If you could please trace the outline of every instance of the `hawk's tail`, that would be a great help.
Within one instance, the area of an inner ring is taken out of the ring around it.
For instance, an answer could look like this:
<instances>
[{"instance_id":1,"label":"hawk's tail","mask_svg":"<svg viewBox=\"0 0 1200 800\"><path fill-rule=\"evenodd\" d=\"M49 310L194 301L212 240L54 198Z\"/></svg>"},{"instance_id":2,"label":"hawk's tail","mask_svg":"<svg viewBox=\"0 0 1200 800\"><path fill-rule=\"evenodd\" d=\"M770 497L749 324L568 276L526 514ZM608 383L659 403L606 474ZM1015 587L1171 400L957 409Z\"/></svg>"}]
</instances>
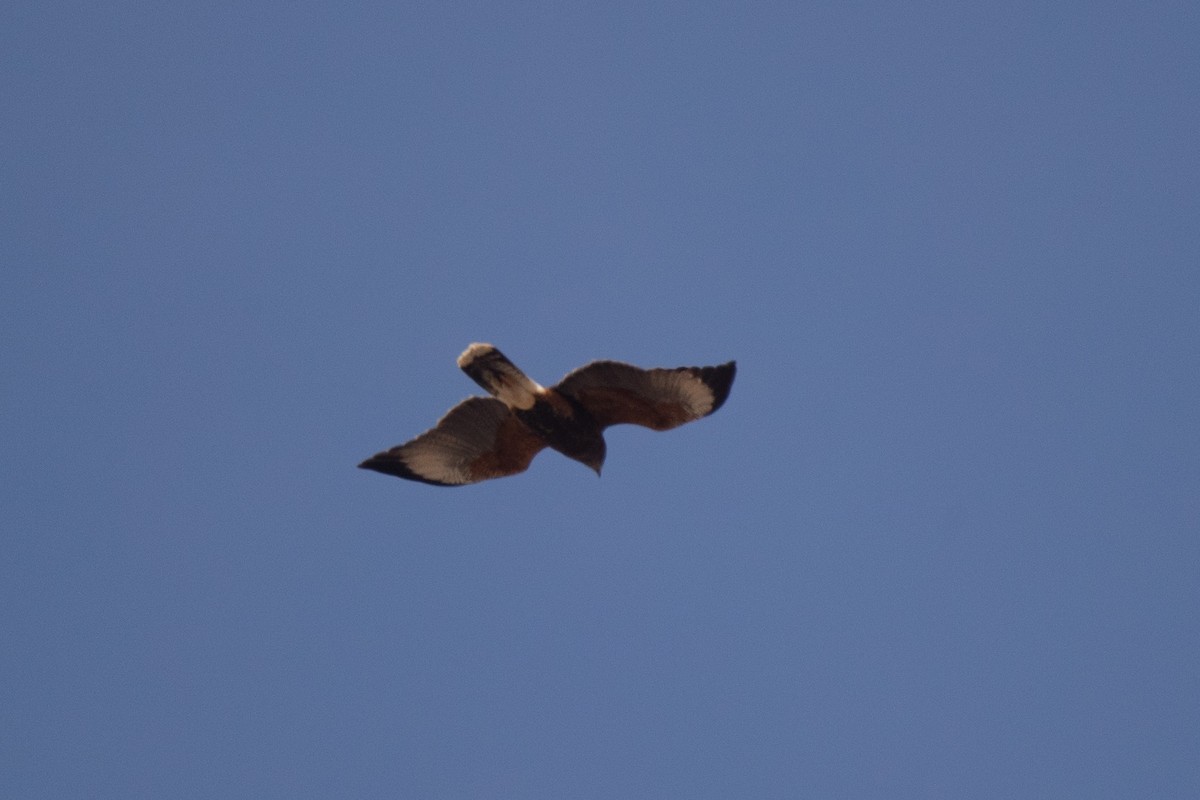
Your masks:
<instances>
[{"instance_id":1,"label":"hawk's tail","mask_svg":"<svg viewBox=\"0 0 1200 800\"><path fill-rule=\"evenodd\" d=\"M458 358L458 366L479 385L511 408L528 409L534 404L536 395L543 391L542 387L530 379L496 348L489 344L473 343Z\"/></svg>"}]
</instances>

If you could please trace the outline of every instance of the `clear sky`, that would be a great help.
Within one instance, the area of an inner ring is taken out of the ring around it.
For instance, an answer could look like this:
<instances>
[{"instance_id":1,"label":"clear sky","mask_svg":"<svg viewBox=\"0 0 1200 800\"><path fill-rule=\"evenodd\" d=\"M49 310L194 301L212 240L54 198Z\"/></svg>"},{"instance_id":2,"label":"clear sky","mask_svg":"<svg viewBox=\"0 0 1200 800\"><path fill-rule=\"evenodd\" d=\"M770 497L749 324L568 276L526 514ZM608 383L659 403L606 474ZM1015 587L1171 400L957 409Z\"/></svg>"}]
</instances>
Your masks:
<instances>
[{"instance_id":1,"label":"clear sky","mask_svg":"<svg viewBox=\"0 0 1200 800\"><path fill-rule=\"evenodd\" d=\"M0 797L23 798L1190 798L1200 796L1200 17L1196 3L62 3L10 2L0 14L0 414ZM668 433L612 428L604 477L549 451L519 477L451 490L356 470L362 458L414 436L476 388L453 361L471 341L493 342L544 385L597 357L659 367L739 361L730 401L712 417Z\"/></svg>"}]
</instances>

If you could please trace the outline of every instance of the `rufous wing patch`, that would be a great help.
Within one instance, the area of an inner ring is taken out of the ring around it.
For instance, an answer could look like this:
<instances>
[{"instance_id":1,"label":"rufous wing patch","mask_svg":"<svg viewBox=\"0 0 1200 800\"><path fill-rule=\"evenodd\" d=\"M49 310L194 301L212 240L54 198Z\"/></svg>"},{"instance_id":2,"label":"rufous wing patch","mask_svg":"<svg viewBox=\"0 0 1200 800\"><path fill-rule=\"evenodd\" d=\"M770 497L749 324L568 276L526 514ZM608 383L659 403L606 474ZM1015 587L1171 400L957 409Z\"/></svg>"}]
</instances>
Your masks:
<instances>
[{"instance_id":1,"label":"rufous wing patch","mask_svg":"<svg viewBox=\"0 0 1200 800\"><path fill-rule=\"evenodd\" d=\"M492 446L473 459L467 467L466 472L474 482L516 474L526 470L536 455L546 446L546 442L535 434L510 412L497 428Z\"/></svg>"}]
</instances>

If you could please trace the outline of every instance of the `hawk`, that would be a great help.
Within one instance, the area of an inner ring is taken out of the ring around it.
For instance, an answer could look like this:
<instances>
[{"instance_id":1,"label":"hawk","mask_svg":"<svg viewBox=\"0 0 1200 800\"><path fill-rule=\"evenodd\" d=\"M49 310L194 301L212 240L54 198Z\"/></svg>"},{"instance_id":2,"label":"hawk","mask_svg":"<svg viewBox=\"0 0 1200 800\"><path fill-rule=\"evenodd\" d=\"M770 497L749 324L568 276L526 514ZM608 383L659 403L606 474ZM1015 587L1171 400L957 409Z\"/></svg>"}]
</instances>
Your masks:
<instances>
[{"instance_id":1,"label":"hawk","mask_svg":"<svg viewBox=\"0 0 1200 800\"><path fill-rule=\"evenodd\" d=\"M657 430L667 430L711 414L726 401L737 369L733 361L718 366L643 369L617 361L595 361L571 372L554 386L546 389L529 378L491 344L474 343L457 358L458 366L492 396L470 397L452 408L433 428L406 443L374 455L358 467L438 486L457 486L522 473L540 451L548 446L600 473L606 452L603 430L614 424L631 423Z\"/></svg>"}]
</instances>

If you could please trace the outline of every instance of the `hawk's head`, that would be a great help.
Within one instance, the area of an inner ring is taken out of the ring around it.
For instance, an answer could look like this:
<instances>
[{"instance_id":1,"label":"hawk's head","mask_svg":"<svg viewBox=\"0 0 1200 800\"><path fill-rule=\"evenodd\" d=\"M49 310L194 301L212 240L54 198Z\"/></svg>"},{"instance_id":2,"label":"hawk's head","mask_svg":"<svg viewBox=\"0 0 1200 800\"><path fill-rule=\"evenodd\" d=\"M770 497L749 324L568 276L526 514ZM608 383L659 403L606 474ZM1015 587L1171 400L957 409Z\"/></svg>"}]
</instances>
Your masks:
<instances>
[{"instance_id":1,"label":"hawk's head","mask_svg":"<svg viewBox=\"0 0 1200 800\"><path fill-rule=\"evenodd\" d=\"M588 441L587 445L576 453L572 453L572 457L594 470L600 476L606 454L606 447L604 439L597 435L595 438Z\"/></svg>"}]
</instances>

